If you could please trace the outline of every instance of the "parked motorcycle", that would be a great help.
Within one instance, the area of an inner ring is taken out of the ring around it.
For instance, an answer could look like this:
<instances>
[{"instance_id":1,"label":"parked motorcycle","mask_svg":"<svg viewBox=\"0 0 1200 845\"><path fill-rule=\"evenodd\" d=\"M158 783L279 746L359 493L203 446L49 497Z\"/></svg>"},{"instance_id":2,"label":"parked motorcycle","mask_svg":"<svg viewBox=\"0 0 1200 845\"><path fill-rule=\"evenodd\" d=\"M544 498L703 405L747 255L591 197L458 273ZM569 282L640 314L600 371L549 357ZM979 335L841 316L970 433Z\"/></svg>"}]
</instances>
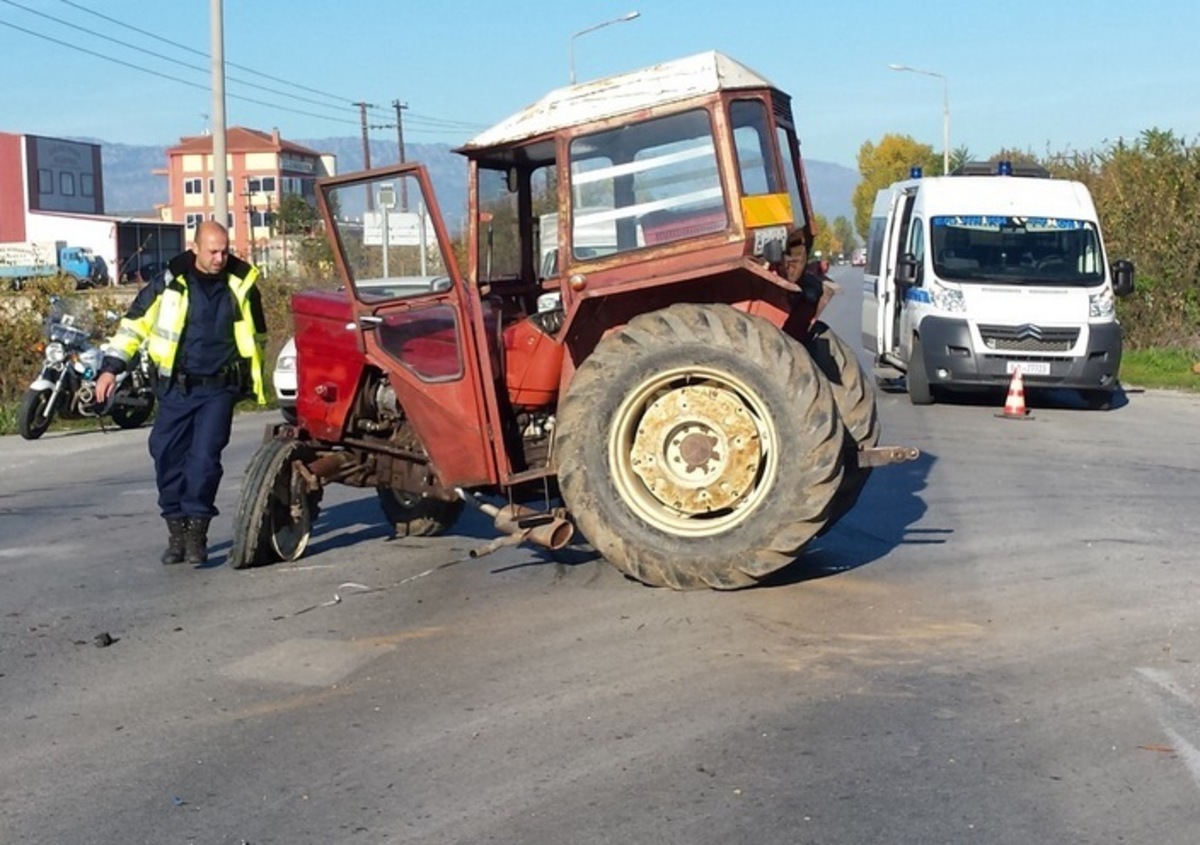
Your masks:
<instances>
[{"instance_id":1,"label":"parked motorcycle","mask_svg":"<svg viewBox=\"0 0 1200 845\"><path fill-rule=\"evenodd\" d=\"M124 373L118 376L113 394L103 406L97 406L95 399L95 383L103 358L103 351L93 339L92 322L86 304L55 298L45 323L46 342L41 372L25 392L18 411L18 431L25 440L36 440L46 431L55 417L72 419L109 417L119 427L127 429L140 427L148 420L154 410L155 398L148 357L140 353L135 355Z\"/></svg>"}]
</instances>

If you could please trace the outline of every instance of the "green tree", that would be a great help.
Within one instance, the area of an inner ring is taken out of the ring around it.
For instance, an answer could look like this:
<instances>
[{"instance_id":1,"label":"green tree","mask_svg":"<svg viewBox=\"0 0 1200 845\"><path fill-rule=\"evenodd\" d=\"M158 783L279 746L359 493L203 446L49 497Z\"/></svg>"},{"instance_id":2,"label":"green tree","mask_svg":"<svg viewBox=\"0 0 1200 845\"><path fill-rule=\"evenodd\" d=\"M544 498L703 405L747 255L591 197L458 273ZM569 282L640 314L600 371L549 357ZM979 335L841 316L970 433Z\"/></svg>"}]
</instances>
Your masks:
<instances>
[{"instance_id":1,"label":"green tree","mask_svg":"<svg viewBox=\"0 0 1200 845\"><path fill-rule=\"evenodd\" d=\"M858 243L852 222L844 216L838 216L833 222L832 226L834 237L837 242L837 252L848 254L855 249Z\"/></svg>"},{"instance_id":2,"label":"green tree","mask_svg":"<svg viewBox=\"0 0 1200 845\"><path fill-rule=\"evenodd\" d=\"M930 145L918 143L908 135L887 134L876 145L867 140L860 149L857 158L859 171L862 178L853 193L854 224L860 236L865 240L868 231L872 207L877 192L896 181L906 178L913 166L920 166L925 172L932 173L940 170L941 156L935 153Z\"/></svg>"},{"instance_id":3,"label":"green tree","mask_svg":"<svg viewBox=\"0 0 1200 845\"><path fill-rule=\"evenodd\" d=\"M284 193L281 199L279 207L274 213L276 231L282 234L297 234L312 235L317 225L319 218L316 208L300 195L292 193Z\"/></svg>"},{"instance_id":4,"label":"green tree","mask_svg":"<svg viewBox=\"0 0 1200 845\"><path fill-rule=\"evenodd\" d=\"M1077 179L1087 185L1098 207L1109 261L1121 258L1134 260L1137 270L1137 291L1117 305L1128 345L1133 348L1200 349L1200 202L1200 148L1169 131L1156 128L1144 131L1134 142L1118 141L1099 151L1051 156L1048 167L1055 176Z\"/></svg>"},{"instance_id":5,"label":"green tree","mask_svg":"<svg viewBox=\"0 0 1200 845\"><path fill-rule=\"evenodd\" d=\"M829 259L835 250L835 237L825 217L818 213L814 212L812 218L812 224L816 232L811 248L811 256L815 258L819 252L821 258Z\"/></svg>"}]
</instances>

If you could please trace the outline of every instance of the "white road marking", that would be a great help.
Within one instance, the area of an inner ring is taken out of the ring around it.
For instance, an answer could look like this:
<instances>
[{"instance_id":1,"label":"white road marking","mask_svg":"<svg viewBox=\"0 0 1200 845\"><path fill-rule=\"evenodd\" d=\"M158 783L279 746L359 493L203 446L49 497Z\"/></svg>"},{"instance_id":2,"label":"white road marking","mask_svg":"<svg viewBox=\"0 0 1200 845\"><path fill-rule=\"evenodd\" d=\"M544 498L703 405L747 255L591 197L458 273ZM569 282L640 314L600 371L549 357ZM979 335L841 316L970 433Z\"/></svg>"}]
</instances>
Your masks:
<instances>
[{"instance_id":1,"label":"white road marking","mask_svg":"<svg viewBox=\"0 0 1200 845\"><path fill-rule=\"evenodd\" d=\"M1183 689L1171 674L1163 670L1150 668L1139 668L1135 671L1148 683L1144 684L1146 695L1164 732L1171 741L1173 750L1189 769L1197 786L1200 787L1200 716L1191 695Z\"/></svg>"}]
</instances>

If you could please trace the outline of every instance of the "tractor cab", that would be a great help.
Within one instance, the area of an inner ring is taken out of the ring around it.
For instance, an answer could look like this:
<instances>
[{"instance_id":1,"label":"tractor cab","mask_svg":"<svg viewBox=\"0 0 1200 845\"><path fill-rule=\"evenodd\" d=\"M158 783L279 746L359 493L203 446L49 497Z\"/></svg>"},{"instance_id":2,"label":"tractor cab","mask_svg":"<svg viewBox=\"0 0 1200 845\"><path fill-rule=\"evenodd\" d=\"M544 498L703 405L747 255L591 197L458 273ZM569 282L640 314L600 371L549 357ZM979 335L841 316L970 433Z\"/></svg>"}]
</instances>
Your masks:
<instances>
[{"instance_id":1,"label":"tractor cab","mask_svg":"<svg viewBox=\"0 0 1200 845\"><path fill-rule=\"evenodd\" d=\"M793 243L811 238L809 204L789 98L749 69L720 53L708 53L638 72L560 89L466 143L459 151L468 158L469 189L466 213L443 214L424 168L410 164L325 180L320 193L365 353L394 382L402 382L416 394L404 405L414 428L434 457L460 483L505 483L517 475L548 471L545 437L533 442L519 433L544 430L569 374L604 335L650 305L683 299L728 302L786 319L792 288L770 269ZM298 413L320 409L321 395L302 368ZM297 340L301 360L306 360L303 330ZM518 437L487 436L489 427Z\"/></svg>"}]
</instances>

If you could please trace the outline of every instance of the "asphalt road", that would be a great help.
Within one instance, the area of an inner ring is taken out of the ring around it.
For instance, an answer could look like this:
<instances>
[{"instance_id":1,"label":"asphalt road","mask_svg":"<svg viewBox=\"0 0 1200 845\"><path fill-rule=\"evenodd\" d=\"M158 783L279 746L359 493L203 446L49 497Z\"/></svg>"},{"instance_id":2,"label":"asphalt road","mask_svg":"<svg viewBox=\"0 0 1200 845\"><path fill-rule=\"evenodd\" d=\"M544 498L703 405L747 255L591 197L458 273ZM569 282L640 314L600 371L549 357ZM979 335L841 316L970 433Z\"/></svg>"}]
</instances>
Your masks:
<instances>
[{"instance_id":1,"label":"asphalt road","mask_svg":"<svg viewBox=\"0 0 1200 845\"><path fill-rule=\"evenodd\" d=\"M493 536L479 517L464 518L451 536L413 542L387 540L373 497L341 487L329 491L310 553L299 563L237 573L222 564L241 475L271 414L239 416L213 534L218 554L207 568L159 566L162 537L144 431L52 433L37 443L0 439L0 843L78 843L818 843L1142 843L1194 845L1200 825L1200 614L1195 521L1200 509L1200 397L1130 391L1111 413L1083 411L1071 396L1030 394L1031 420L998 419L1003 395L915 409L903 393L879 395L885 442L918 445L921 461L875 472L855 510L811 547L785 583L736 593L680 593L640 587L580 547L556 559L517 548L472 561L466 553ZM838 268L847 291L830 306L830 323L857 346L859 272Z\"/></svg>"}]
</instances>

